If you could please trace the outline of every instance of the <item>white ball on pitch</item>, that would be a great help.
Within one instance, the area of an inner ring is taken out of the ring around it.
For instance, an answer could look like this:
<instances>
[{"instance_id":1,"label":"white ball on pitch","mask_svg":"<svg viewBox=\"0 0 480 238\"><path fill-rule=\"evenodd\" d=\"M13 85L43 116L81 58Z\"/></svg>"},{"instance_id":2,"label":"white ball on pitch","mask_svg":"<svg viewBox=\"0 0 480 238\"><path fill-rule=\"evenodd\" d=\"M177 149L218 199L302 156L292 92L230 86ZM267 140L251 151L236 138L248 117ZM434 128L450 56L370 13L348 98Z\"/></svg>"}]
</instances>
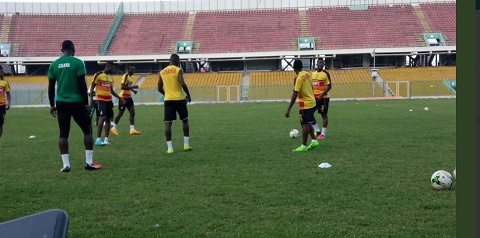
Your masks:
<instances>
[{"instance_id":1,"label":"white ball on pitch","mask_svg":"<svg viewBox=\"0 0 480 238\"><path fill-rule=\"evenodd\" d=\"M439 170L434 173L431 178L431 183L434 189L440 190L445 189L450 189L453 183L453 179L451 175L451 174L446 171L442 170Z\"/></svg>"},{"instance_id":2,"label":"white ball on pitch","mask_svg":"<svg viewBox=\"0 0 480 238\"><path fill-rule=\"evenodd\" d=\"M425 111L429 111L429 108L427 107L424 108Z\"/></svg>"},{"instance_id":3,"label":"white ball on pitch","mask_svg":"<svg viewBox=\"0 0 480 238\"><path fill-rule=\"evenodd\" d=\"M297 129L293 129L291 130L289 136L290 134L290 138L297 138L299 135L299 131Z\"/></svg>"}]
</instances>

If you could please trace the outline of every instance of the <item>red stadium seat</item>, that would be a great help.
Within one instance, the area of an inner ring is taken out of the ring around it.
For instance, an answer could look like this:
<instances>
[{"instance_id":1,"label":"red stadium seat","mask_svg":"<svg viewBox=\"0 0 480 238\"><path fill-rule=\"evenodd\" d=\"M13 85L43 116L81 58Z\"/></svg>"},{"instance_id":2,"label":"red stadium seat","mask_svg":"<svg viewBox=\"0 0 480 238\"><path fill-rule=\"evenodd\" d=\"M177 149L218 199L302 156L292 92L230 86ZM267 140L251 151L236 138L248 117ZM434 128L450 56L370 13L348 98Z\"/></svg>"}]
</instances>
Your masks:
<instances>
[{"instance_id":1,"label":"red stadium seat","mask_svg":"<svg viewBox=\"0 0 480 238\"><path fill-rule=\"evenodd\" d=\"M453 45L457 44L456 43L456 3L445 3L437 4L439 3L433 4L422 4L420 5L425 17L429 24L433 32L438 32L445 33L448 37Z\"/></svg>"},{"instance_id":2,"label":"red stadium seat","mask_svg":"<svg viewBox=\"0 0 480 238\"><path fill-rule=\"evenodd\" d=\"M201 12L197 13L194 26L192 32L192 40L201 42L200 53L217 53L238 52L273 51L281 51L290 50L290 45L291 39L300 36L299 15L298 10L260 10L238 11L216 12Z\"/></svg>"},{"instance_id":3,"label":"red stadium seat","mask_svg":"<svg viewBox=\"0 0 480 238\"><path fill-rule=\"evenodd\" d=\"M395 5L391 6L385 5L379 5L377 6L369 6L368 10L351 10L347 7L314 8L307 10L307 15L310 35L316 37L322 37L322 49L339 49L360 48L383 47L414 47L419 46L414 36L423 33L423 29L413 8L411 5Z\"/></svg>"},{"instance_id":4,"label":"red stadium seat","mask_svg":"<svg viewBox=\"0 0 480 238\"><path fill-rule=\"evenodd\" d=\"M57 56L61 54L60 47L62 41L68 39L72 40L75 44L77 55L82 56L88 56L97 55L99 46L105 38L108 30L113 21L114 15L28 15L20 14L12 17L9 35L9 43L19 45L17 56Z\"/></svg>"}]
</instances>

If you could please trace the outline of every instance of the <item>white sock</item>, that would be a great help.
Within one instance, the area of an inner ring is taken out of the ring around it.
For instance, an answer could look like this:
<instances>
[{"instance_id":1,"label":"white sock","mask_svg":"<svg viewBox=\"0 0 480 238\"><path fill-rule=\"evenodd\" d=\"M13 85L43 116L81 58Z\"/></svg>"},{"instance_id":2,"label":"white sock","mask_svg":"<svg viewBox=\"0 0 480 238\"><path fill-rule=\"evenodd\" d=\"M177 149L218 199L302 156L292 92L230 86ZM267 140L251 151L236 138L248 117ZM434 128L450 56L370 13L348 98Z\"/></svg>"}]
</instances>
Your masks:
<instances>
[{"instance_id":1,"label":"white sock","mask_svg":"<svg viewBox=\"0 0 480 238\"><path fill-rule=\"evenodd\" d=\"M117 129L117 125L115 123L113 126L113 129L117 130L115 129Z\"/></svg>"},{"instance_id":2,"label":"white sock","mask_svg":"<svg viewBox=\"0 0 480 238\"><path fill-rule=\"evenodd\" d=\"M93 150L85 150L86 159L86 163L90 165L93 163Z\"/></svg>"},{"instance_id":3,"label":"white sock","mask_svg":"<svg viewBox=\"0 0 480 238\"><path fill-rule=\"evenodd\" d=\"M63 162L63 166L64 168L68 166L69 167L70 167L69 158L69 154L62 154L61 157Z\"/></svg>"},{"instance_id":4,"label":"white sock","mask_svg":"<svg viewBox=\"0 0 480 238\"><path fill-rule=\"evenodd\" d=\"M103 125L104 126L106 126L106 122L104 120Z\"/></svg>"},{"instance_id":5,"label":"white sock","mask_svg":"<svg viewBox=\"0 0 480 238\"><path fill-rule=\"evenodd\" d=\"M313 139L312 139L311 143L312 142L313 143L318 141Z\"/></svg>"},{"instance_id":6,"label":"white sock","mask_svg":"<svg viewBox=\"0 0 480 238\"><path fill-rule=\"evenodd\" d=\"M189 137L185 137L184 135L184 145L190 146L189 145Z\"/></svg>"},{"instance_id":7,"label":"white sock","mask_svg":"<svg viewBox=\"0 0 480 238\"><path fill-rule=\"evenodd\" d=\"M104 141L104 142L108 142L109 141L107 136L106 138L105 136Z\"/></svg>"},{"instance_id":8,"label":"white sock","mask_svg":"<svg viewBox=\"0 0 480 238\"><path fill-rule=\"evenodd\" d=\"M135 130L134 125L130 125L130 132Z\"/></svg>"},{"instance_id":9,"label":"white sock","mask_svg":"<svg viewBox=\"0 0 480 238\"><path fill-rule=\"evenodd\" d=\"M316 132L320 132L320 130L318 124L313 124L315 125L312 125L315 131Z\"/></svg>"},{"instance_id":10,"label":"white sock","mask_svg":"<svg viewBox=\"0 0 480 238\"><path fill-rule=\"evenodd\" d=\"M101 140L100 136L98 139L97 137L97 141L101 141Z\"/></svg>"},{"instance_id":11,"label":"white sock","mask_svg":"<svg viewBox=\"0 0 480 238\"><path fill-rule=\"evenodd\" d=\"M110 123L111 127L115 127L117 125L113 122L115 121L111 121Z\"/></svg>"},{"instance_id":12,"label":"white sock","mask_svg":"<svg viewBox=\"0 0 480 238\"><path fill-rule=\"evenodd\" d=\"M167 141L167 144L168 150L173 150L173 148L172 141Z\"/></svg>"},{"instance_id":13,"label":"white sock","mask_svg":"<svg viewBox=\"0 0 480 238\"><path fill-rule=\"evenodd\" d=\"M328 128L324 127L323 126L321 134L325 136L326 134L327 129Z\"/></svg>"},{"instance_id":14,"label":"white sock","mask_svg":"<svg viewBox=\"0 0 480 238\"><path fill-rule=\"evenodd\" d=\"M306 148L307 146L302 144L302 146L301 144L302 148Z\"/></svg>"}]
</instances>

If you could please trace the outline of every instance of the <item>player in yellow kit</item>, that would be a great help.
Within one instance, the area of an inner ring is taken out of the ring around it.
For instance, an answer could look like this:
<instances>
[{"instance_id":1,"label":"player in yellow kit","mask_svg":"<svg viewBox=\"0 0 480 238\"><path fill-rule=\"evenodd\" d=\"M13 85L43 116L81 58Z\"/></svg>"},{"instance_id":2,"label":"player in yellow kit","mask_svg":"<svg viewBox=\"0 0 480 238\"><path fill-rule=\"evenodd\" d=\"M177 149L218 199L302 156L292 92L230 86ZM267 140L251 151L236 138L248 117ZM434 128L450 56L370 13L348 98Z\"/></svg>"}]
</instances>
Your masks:
<instances>
[{"instance_id":1,"label":"player in yellow kit","mask_svg":"<svg viewBox=\"0 0 480 238\"><path fill-rule=\"evenodd\" d=\"M293 68L297 76L295 79L294 87L290 103L285 114L286 118L290 117L290 111L294 104L298 97L298 99L300 122L302 126L302 145L292 151L296 152L304 152L319 146L318 142L315 138L314 132L311 124L315 121L314 114L316 103L313 91L313 83L312 79L311 74L303 70L303 64L301 60L297 59L293 63ZM309 133L312 139L311 143L307 146L307 140Z\"/></svg>"},{"instance_id":2,"label":"player in yellow kit","mask_svg":"<svg viewBox=\"0 0 480 238\"><path fill-rule=\"evenodd\" d=\"M166 153L173 153L173 147L171 139L171 128L173 120L176 120L176 114L178 113L183 123L184 141L184 150L189 151L192 149L189 145L189 130L188 117L187 102L191 102L191 97L187 86L184 81L183 72L179 66L180 64L180 57L176 54L172 54L170 58L170 65L163 69L160 73L158 83L158 91L165 96L164 108L165 134L168 148Z\"/></svg>"},{"instance_id":3,"label":"player in yellow kit","mask_svg":"<svg viewBox=\"0 0 480 238\"><path fill-rule=\"evenodd\" d=\"M3 132L3 128L4 120L6 115L6 111L9 110L11 102L11 98L10 89L8 82L4 79L4 72L2 67L0 64L0 137L2 136Z\"/></svg>"},{"instance_id":4,"label":"player in yellow kit","mask_svg":"<svg viewBox=\"0 0 480 238\"><path fill-rule=\"evenodd\" d=\"M93 95L96 95L97 99L98 106L98 110L97 112L99 116L97 138L95 145L103 146L104 145L109 145L110 143L108 138L110 130L110 123L108 123L113 117L113 108L112 95L119 99L120 103L125 104L125 100L121 98L113 89L113 78L111 75L114 69L112 63L106 63L104 70L99 72L94 75L94 79L90 88L91 103L90 107L93 107ZM105 126L105 137L102 143L101 136L103 128ZM96 91L92 92L94 88Z\"/></svg>"},{"instance_id":5,"label":"player in yellow kit","mask_svg":"<svg viewBox=\"0 0 480 238\"><path fill-rule=\"evenodd\" d=\"M134 84L132 76L134 74L135 68L134 66L129 66L127 73L123 75L121 83L121 90L120 97L124 99L126 102L125 104L119 103L119 112L113 124L113 128L111 130L113 134L118 135L117 125L119 121L123 115L125 109L128 109L130 116L130 135L138 135L142 132L137 131L134 126L135 109L133 100L131 96L132 92L136 94L137 93L136 89L138 89L138 85L132 85Z\"/></svg>"},{"instance_id":6,"label":"player in yellow kit","mask_svg":"<svg viewBox=\"0 0 480 238\"><path fill-rule=\"evenodd\" d=\"M316 107L319 114L321 114L323 121L322 129L321 132L316 122L315 121L312 125L315 130L317 135L318 135L317 139L321 140L325 138L328 124L328 115L327 117L329 107L329 103L330 99L328 93L332 88L330 75L324 68L324 61L321 57L317 61L317 70L312 73L313 83L314 89L314 93L316 100Z\"/></svg>"}]
</instances>

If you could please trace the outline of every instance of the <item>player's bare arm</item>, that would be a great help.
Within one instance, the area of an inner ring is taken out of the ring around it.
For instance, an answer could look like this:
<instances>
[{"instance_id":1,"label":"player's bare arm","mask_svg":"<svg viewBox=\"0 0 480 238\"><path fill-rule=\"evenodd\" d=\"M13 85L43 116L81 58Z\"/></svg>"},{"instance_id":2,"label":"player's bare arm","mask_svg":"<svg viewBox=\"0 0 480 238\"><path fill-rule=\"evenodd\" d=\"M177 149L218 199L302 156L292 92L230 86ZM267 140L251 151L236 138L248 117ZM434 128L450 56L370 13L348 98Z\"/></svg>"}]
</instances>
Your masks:
<instances>
[{"instance_id":1,"label":"player's bare arm","mask_svg":"<svg viewBox=\"0 0 480 238\"><path fill-rule=\"evenodd\" d=\"M187 86L184 80L183 72L184 71L180 70L179 75L179 81L181 85L182 88L187 95L188 101L189 102L193 101L192 100L192 99Z\"/></svg>"},{"instance_id":2,"label":"player's bare arm","mask_svg":"<svg viewBox=\"0 0 480 238\"><path fill-rule=\"evenodd\" d=\"M123 83L121 85L121 90L129 90L138 89L139 86L137 85L129 85L129 86Z\"/></svg>"},{"instance_id":3,"label":"player's bare arm","mask_svg":"<svg viewBox=\"0 0 480 238\"><path fill-rule=\"evenodd\" d=\"M90 111L90 107L88 97L88 91L85 78L85 75L79 75L81 76L77 76L77 80L79 88L80 93L82 97L84 105L85 105L86 112L89 116Z\"/></svg>"},{"instance_id":4,"label":"player's bare arm","mask_svg":"<svg viewBox=\"0 0 480 238\"><path fill-rule=\"evenodd\" d=\"M121 103L124 104L127 102L117 94L113 89L113 86L111 89L111 94L115 97L119 99L119 101L123 102Z\"/></svg>"},{"instance_id":5,"label":"player's bare arm","mask_svg":"<svg viewBox=\"0 0 480 238\"><path fill-rule=\"evenodd\" d=\"M10 92L7 92L6 95L7 95L7 99L6 110L9 110L11 105L11 96Z\"/></svg>"},{"instance_id":6,"label":"player's bare arm","mask_svg":"<svg viewBox=\"0 0 480 238\"><path fill-rule=\"evenodd\" d=\"M127 85L124 83L122 83L121 86L121 90L130 90L135 94L137 94L138 91L134 89L138 89L139 86L137 85Z\"/></svg>"},{"instance_id":7,"label":"player's bare arm","mask_svg":"<svg viewBox=\"0 0 480 238\"><path fill-rule=\"evenodd\" d=\"M55 89L56 79L49 79L48 92L49 101L50 105L50 114L54 117L56 117L55 97Z\"/></svg>"},{"instance_id":8,"label":"player's bare arm","mask_svg":"<svg viewBox=\"0 0 480 238\"><path fill-rule=\"evenodd\" d=\"M93 81L91 85L89 93L90 99L90 107L91 107L95 106L93 105L94 103L93 96L94 98L95 94L94 90L97 85L94 81Z\"/></svg>"},{"instance_id":9,"label":"player's bare arm","mask_svg":"<svg viewBox=\"0 0 480 238\"><path fill-rule=\"evenodd\" d=\"M123 83L121 85L121 89L124 90L130 90L135 94L137 94L138 91L134 89L138 89L139 87L139 85L127 85Z\"/></svg>"},{"instance_id":10,"label":"player's bare arm","mask_svg":"<svg viewBox=\"0 0 480 238\"><path fill-rule=\"evenodd\" d=\"M98 76L98 74L96 74L95 73L94 78L90 87L90 91L88 93L90 97L90 106L91 108L94 107L94 102L93 97L95 96L95 92L94 89L96 88L97 84L95 83L96 79Z\"/></svg>"},{"instance_id":11,"label":"player's bare arm","mask_svg":"<svg viewBox=\"0 0 480 238\"><path fill-rule=\"evenodd\" d=\"M289 106L288 107L286 113L285 111L285 115L288 119L290 116L290 111L294 104L297 98L298 94L298 92L293 90L292 95Z\"/></svg>"},{"instance_id":12,"label":"player's bare arm","mask_svg":"<svg viewBox=\"0 0 480 238\"><path fill-rule=\"evenodd\" d=\"M165 93L163 85L163 81L161 75L159 75L158 84L158 91L163 95L165 95Z\"/></svg>"}]
</instances>

